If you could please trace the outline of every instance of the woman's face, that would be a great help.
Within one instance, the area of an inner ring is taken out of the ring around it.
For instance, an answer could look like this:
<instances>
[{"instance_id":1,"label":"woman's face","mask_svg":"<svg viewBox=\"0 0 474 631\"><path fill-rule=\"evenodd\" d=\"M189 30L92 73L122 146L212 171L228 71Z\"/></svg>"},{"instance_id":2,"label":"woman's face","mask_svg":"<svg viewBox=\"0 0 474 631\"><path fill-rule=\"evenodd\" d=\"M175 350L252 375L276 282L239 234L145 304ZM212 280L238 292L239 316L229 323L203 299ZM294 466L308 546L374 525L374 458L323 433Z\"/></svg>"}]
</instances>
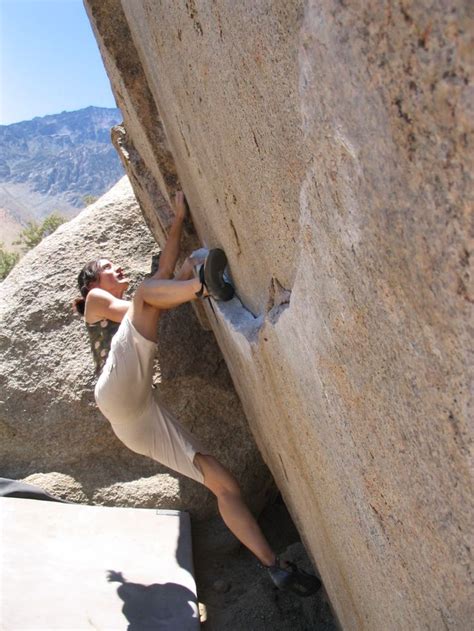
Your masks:
<instances>
[{"instance_id":1,"label":"woman's face","mask_svg":"<svg viewBox=\"0 0 474 631\"><path fill-rule=\"evenodd\" d=\"M129 287L129 280L125 275L123 269L119 266L114 265L109 259L101 259L99 264L100 266L100 273L98 283L98 287L115 294L118 291L122 293Z\"/></svg>"}]
</instances>

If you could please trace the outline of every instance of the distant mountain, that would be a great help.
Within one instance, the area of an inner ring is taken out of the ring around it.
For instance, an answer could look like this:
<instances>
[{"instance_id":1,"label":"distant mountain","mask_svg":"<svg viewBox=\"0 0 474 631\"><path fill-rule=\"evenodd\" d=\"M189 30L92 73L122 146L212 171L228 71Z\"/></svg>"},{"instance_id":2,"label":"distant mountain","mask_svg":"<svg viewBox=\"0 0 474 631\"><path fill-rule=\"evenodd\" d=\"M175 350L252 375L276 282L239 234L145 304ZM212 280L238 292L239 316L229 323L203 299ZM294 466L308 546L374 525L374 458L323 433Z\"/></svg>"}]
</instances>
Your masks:
<instances>
[{"instance_id":1,"label":"distant mountain","mask_svg":"<svg viewBox=\"0 0 474 631\"><path fill-rule=\"evenodd\" d=\"M81 110L34 118L30 121L0 126L0 215L4 221L9 217L9 222L21 225L31 219L39 219L56 210L67 216L74 216L84 205L83 197L87 195L99 196L112 187L124 174L120 161L110 139L110 129L122 120L121 111L115 108L101 108L92 106ZM0 240L4 237L0 224Z\"/></svg>"}]
</instances>

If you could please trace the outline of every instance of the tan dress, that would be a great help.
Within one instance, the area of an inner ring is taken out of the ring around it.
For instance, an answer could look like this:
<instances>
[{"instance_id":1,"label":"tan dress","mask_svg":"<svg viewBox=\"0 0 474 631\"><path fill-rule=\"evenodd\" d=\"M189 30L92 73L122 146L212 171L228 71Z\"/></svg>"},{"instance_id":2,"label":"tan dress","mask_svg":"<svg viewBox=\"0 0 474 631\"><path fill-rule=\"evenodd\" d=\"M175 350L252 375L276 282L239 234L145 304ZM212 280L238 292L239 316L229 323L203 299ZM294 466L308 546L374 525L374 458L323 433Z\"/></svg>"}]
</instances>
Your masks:
<instances>
[{"instance_id":1,"label":"tan dress","mask_svg":"<svg viewBox=\"0 0 474 631\"><path fill-rule=\"evenodd\" d=\"M105 320L87 326L91 340L91 345L99 377L95 389L95 400L100 410L109 421L115 434L128 447L135 452L149 457L199 482L203 482L202 471L193 463L196 453L208 453L198 442L161 403L152 387L153 364L156 348L155 343L142 336L135 328L126 314L120 324Z\"/></svg>"}]
</instances>

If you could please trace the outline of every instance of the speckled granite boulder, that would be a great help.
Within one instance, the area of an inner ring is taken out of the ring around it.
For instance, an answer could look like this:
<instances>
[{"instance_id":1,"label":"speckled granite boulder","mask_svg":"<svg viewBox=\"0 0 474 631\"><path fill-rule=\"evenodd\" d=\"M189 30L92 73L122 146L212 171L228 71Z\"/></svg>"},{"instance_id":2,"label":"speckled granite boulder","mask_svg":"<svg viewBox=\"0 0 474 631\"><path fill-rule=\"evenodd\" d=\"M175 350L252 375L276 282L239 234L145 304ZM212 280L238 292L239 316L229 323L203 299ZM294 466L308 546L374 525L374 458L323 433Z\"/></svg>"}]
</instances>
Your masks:
<instances>
[{"instance_id":1,"label":"speckled granite boulder","mask_svg":"<svg viewBox=\"0 0 474 631\"><path fill-rule=\"evenodd\" d=\"M126 168L136 175L137 196L147 186L164 187L164 197L174 189L165 174L176 172L186 193L201 242L226 249L239 298L217 309L212 323L259 446L274 475L318 569L345 630L466 629L473 617L469 568L472 561L472 426L468 425L469 384L473 375L467 354L474 296L471 273L472 231L472 11L468 1L338 2L327 0L163 3L149 0L85 0L117 100L123 110L128 141L141 156ZM166 133L161 145L150 152L150 138L159 129ZM142 160L144 177L135 168Z\"/></svg>"},{"instance_id":2,"label":"speckled granite boulder","mask_svg":"<svg viewBox=\"0 0 474 631\"><path fill-rule=\"evenodd\" d=\"M0 476L30 481L63 498L94 503L187 509L197 516L211 515L216 509L214 500L206 490L195 482L173 474L153 461L132 452L119 442L96 407L93 397L94 373L87 332L80 318L72 313L71 303L76 294L77 274L84 263L101 255L121 262L136 282L149 271L152 253L159 249L146 227L127 178L123 178L114 188L76 218L64 225L24 257L0 286ZM202 330L188 305L163 315L158 356L161 367L161 395L168 405L237 476L256 509L260 506L271 478L258 453L213 334Z\"/></svg>"}]
</instances>

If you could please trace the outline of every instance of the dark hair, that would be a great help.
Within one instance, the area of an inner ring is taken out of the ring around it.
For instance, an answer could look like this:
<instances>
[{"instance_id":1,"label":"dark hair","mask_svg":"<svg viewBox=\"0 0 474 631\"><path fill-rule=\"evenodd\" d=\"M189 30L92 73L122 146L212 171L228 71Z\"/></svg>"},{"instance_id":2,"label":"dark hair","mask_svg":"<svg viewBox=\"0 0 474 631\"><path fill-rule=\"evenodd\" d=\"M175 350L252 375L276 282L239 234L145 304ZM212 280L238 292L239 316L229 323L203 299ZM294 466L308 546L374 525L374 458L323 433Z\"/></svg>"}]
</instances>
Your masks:
<instances>
[{"instance_id":1,"label":"dark hair","mask_svg":"<svg viewBox=\"0 0 474 631\"><path fill-rule=\"evenodd\" d=\"M81 295L81 297L76 298L73 303L74 308L80 315L84 316L86 298L89 291L89 287L90 283L98 280L101 271L100 260L99 259L88 262L82 269L78 276L78 284Z\"/></svg>"}]
</instances>

